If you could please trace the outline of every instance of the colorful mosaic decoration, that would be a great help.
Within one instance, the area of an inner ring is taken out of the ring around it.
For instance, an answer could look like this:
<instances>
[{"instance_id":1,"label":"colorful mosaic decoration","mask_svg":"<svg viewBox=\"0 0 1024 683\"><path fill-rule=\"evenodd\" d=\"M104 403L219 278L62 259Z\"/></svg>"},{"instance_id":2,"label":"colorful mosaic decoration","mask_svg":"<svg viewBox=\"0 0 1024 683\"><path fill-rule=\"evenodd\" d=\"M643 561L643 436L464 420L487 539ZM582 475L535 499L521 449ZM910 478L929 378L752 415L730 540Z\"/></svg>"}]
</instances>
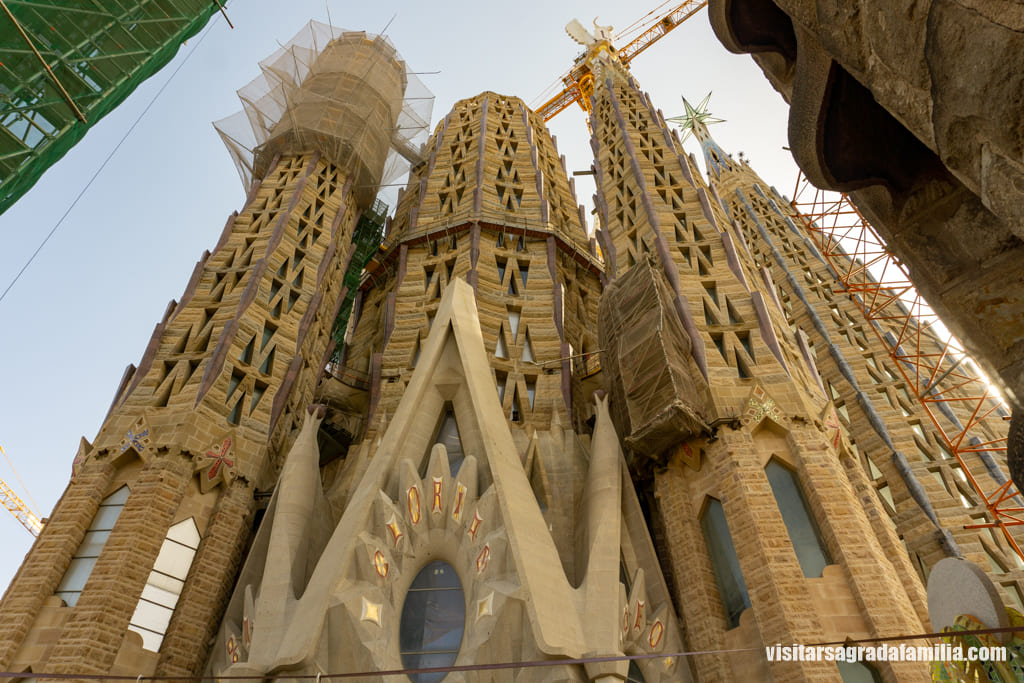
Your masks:
<instances>
[{"instance_id":1,"label":"colorful mosaic decoration","mask_svg":"<svg viewBox=\"0 0 1024 683\"><path fill-rule=\"evenodd\" d=\"M751 424L755 425L767 416L776 421L780 421L782 415L774 400L767 393L761 386L755 388L751 396L748 400L747 409L742 420L746 424Z\"/></svg>"},{"instance_id":2,"label":"colorful mosaic decoration","mask_svg":"<svg viewBox=\"0 0 1024 683\"><path fill-rule=\"evenodd\" d=\"M641 631L643 628L643 609L645 605L645 601L638 601L635 620L632 628L636 631Z\"/></svg>"},{"instance_id":3,"label":"colorful mosaic decoration","mask_svg":"<svg viewBox=\"0 0 1024 683\"><path fill-rule=\"evenodd\" d=\"M486 597L477 601L477 609L476 620L478 620L485 616L493 615L494 592L492 590Z\"/></svg>"},{"instance_id":4,"label":"colorful mosaic decoration","mask_svg":"<svg viewBox=\"0 0 1024 683\"><path fill-rule=\"evenodd\" d=\"M1010 626L1014 628L1020 627L1020 631L1014 631L1009 641L1005 646L1007 654L1007 662L985 661L941 661L932 663L932 681L936 683L967 681L974 683L1015 683L1024 680L1024 616L1014 609L1007 607L1006 611ZM960 647L964 653L971 647L1004 647L997 634L963 634L958 632L981 630L988 627L971 615L960 615L952 626L944 630L949 634L941 639L955 648Z\"/></svg>"},{"instance_id":5,"label":"colorful mosaic decoration","mask_svg":"<svg viewBox=\"0 0 1024 683\"><path fill-rule=\"evenodd\" d=\"M385 557L382 551L378 550L374 553L373 562L376 573L382 578L387 578L390 566Z\"/></svg>"},{"instance_id":6,"label":"colorful mosaic decoration","mask_svg":"<svg viewBox=\"0 0 1024 683\"><path fill-rule=\"evenodd\" d=\"M239 647L234 635L232 635L227 639L226 646L228 657L232 663L236 663L240 661Z\"/></svg>"},{"instance_id":7,"label":"colorful mosaic decoration","mask_svg":"<svg viewBox=\"0 0 1024 683\"><path fill-rule=\"evenodd\" d=\"M197 466L200 474L200 488L204 493L221 483L227 484L229 480L229 475L233 473L235 461L229 456L233 443L232 437L226 437L221 443L211 446L203 455L198 458Z\"/></svg>"},{"instance_id":8,"label":"colorful mosaic decoration","mask_svg":"<svg viewBox=\"0 0 1024 683\"><path fill-rule=\"evenodd\" d=\"M146 449L150 442L150 430L144 418L140 418L125 434L124 438L121 440L119 452L123 453L132 447L137 453L142 454Z\"/></svg>"},{"instance_id":9,"label":"colorful mosaic decoration","mask_svg":"<svg viewBox=\"0 0 1024 683\"><path fill-rule=\"evenodd\" d=\"M489 561L491 552L490 551L489 545L484 545L476 560L477 573L483 573Z\"/></svg>"},{"instance_id":10,"label":"colorful mosaic decoration","mask_svg":"<svg viewBox=\"0 0 1024 683\"><path fill-rule=\"evenodd\" d=\"M403 535L397 520L393 515L390 520L385 525L391 535L394 547L396 546Z\"/></svg>"},{"instance_id":11,"label":"colorful mosaic decoration","mask_svg":"<svg viewBox=\"0 0 1024 683\"><path fill-rule=\"evenodd\" d=\"M476 511L468 529L467 532L471 539L475 540L476 535L483 520L478 511Z\"/></svg>"},{"instance_id":12,"label":"colorful mosaic decoration","mask_svg":"<svg viewBox=\"0 0 1024 683\"><path fill-rule=\"evenodd\" d=\"M457 522L461 521L464 500L467 490L465 486L460 482L457 486L455 502L451 515L453 520Z\"/></svg>"},{"instance_id":13,"label":"colorful mosaic decoration","mask_svg":"<svg viewBox=\"0 0 1024 683\"><path fill-rule=\"evenodd\" d=\"M407 492L407 504L410 520L413 525L417 525L420 520L420 496L418 486L411 486Z\"/></svg>"},{"instance_id":14,"label":"colorful mosaic decoration","mask_svg":"<svg viewBox=\"0 0 1024 683\"><path fill-rule=\"evenodd\" d=\"M664 626L661 620L656 620L651 627L648 641L651 648L655 649L660 645L664 632Z\"/></svg>"},{"instance_id":15,"label":"colorful mosaic decoration","mask_svg":"<svg viewBox=\"0 0 1024 683\"><path fill-rule=\"evenodd\" d=\"M371 622L378 626L382 626L382 610L383 604L372 602L363 597L362 601L361 620Z\"/></svg>"},{"instance_id":16,"label":"colorful mosaic decoration","mask_svg":"<svg viewBox=\"0 0 1024 683\"><path fill-rule=\"evenodd\" d=\"M842 427L840 423L835 408L829 405L824 421L826 431L830 436L830 440L834 448L838 448L842 435Z\"/></svg>"},{"instance_id":17,"label":"colorful mosaic decoration","mask_svg":"<svg viewBox=\"0 0 1024 683\"><path fill-rule=\"evenodd\" d=\"M695 444L691 445L689 442L684 442L677 447L677 452L685 465L696 471L700 470L703 451L700 447Z\"/></svg>"},{"instance_id":18,"label":"colorful mosaic decoration","mask_svg":"<svg viewBox=\"0 0 1024 683\"><path fill-rule=\"evenodd\" d=\"M438 513L442 511L442 492L443 478L438 477L434 477L432 485L433 489L432 498L432 512Z\"/></svg>"}]
</instances>

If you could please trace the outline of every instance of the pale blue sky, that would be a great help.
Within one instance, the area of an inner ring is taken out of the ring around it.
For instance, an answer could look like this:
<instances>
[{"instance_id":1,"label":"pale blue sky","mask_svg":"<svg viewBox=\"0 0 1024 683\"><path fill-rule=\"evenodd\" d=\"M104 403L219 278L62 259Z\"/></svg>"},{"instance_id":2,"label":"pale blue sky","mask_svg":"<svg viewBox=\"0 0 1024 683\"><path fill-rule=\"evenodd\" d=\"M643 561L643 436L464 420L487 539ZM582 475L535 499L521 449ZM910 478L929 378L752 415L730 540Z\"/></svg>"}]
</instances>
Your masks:
<instances>
[{"instance_id":1,"label":"pale blue sky","mask_svg":"<svg viewBox=\"0 0 1024 683\"><path fill-rule=\"evenodd\" d=\"M237 174L211 123L240 109L235 92L257 75L257 64L311 20L328 21L325 0L234 0L227 8L236 29L230 30L218 14L205 38L0 306L0 444L12 460L45 518L67 485L80 436L94 439L126 365L137 363L170 298L179 298L201 252L213 247L229 213L240 208L245 195ZM488 90L520 97L530 103L569 67L581 49L561 28L575 16L589 28L593 19L623 29L655 6L611 1L421 2L354 2L331 0L330 16L335 26L378 33L393 19L387 34L413 70L440 73L420 77L436 96L432 127L456 101ZM633 73L667 117L682 113L681 94L695 102L712 90L711 110L727 122L711 128L720 145L729 152L743 151L765 179L789 196L797 171L784 147L787 107L748 56L729 55L714 38L704 10L633 61ZM8 284L127 130L200 38L196 37L160 72L103 121L0 220L4 257L0 265L0 292ZM574 106L549 124L571 171L587 169L592 162L583 114ZM13 517L0 510L0 587L8 584L34 539ZM577 177L578 195L589 215L593 185ZM3 461L0 476L24 497L25 491Z\"/></svg>"}]
</instances>

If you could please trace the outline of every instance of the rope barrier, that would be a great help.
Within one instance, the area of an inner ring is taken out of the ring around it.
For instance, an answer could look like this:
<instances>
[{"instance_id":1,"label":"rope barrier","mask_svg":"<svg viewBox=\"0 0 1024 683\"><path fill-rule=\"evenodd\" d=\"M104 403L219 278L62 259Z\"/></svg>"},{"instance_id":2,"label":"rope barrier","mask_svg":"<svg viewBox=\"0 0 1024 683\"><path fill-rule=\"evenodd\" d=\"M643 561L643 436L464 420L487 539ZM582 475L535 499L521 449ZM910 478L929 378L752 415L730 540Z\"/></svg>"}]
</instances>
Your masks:
<instances>
[{"instance_id":1,"label":"rope barrier","mask_svg":"<svg viewBox=\"0 0 1024 683\"><path fill-rule=\"evenodd\" d=\"M284 679L312 680L319 683L324 679L346 679L400 675L463 672L532 668L624 661L639 661L653 659L678 659L695 656L733 654L763 651L762 647L701 650L635 655L621 655L513 662L487 663L441 667L409 668L357 672L302 674L287 672L277 675L264 674L203 676L161 676L98 674L16 672L0 671L0 679L27 678L60 680L71 679L83 679L103 681L184 681L218 681L259 679L263 682ZM995 628L941 632L823 642L806 644L804 648L827 647L847 647L864 644L953 637L1007 633L1024 633L1020 627Z\"/></svg>"}]
</instances>

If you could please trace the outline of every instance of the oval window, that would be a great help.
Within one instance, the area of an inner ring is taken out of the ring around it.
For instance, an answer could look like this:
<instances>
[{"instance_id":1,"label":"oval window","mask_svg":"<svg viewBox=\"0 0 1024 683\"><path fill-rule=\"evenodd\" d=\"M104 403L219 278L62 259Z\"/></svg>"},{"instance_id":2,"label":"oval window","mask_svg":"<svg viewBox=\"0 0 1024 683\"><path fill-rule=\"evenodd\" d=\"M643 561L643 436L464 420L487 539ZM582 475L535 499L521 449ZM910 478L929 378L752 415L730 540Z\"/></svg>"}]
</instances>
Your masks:
<instances>
[{"instance_id":1,"label":"oval window","mask_svg":"<svg viewBox=\"0 0 1024 683\"><path fill-rule=\"evenodd\" d=\"M403 667L413 669L451 666L455 662L461 644L465 623L465 600L460 580L452 566L444 562L435 561L423 568L411 584L402 609L399 643ZM410 674L409 678L415 683L434 683L446 677L446 672Z\"/></svg>"}]
</instances>

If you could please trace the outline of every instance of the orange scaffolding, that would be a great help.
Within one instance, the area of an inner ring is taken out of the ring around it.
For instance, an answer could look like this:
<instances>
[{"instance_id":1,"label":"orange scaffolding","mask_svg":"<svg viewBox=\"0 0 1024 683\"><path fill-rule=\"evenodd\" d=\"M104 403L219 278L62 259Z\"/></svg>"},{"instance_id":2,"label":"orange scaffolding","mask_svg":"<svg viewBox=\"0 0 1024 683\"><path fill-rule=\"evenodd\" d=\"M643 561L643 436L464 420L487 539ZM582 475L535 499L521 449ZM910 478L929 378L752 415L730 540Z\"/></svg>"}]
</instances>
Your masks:
<instances>
[{"instance_id":1,"label":"orange scaffolding","mask_svg":"<svg viewBox=\"0 0 1024 683\"><path fill-rule=\"evenodd\" d=\"M1009 479L988 493L973 472L968 459L976 470L978 457L987 453L1006 451L1006 438L977 437L982 421L999 414L1003 402L956 339L917 292L905 268L846 195L820 190L799 174L792 205L814 243L835 272L842 290L857 304L874 329L913 394L928 415L952 456L956 458L974 491L983 501L991 522L968 525L964 528L1000 528L1013 551L1024 561L1024 553L1010 532L1010 527L1024 525L1024 510L1015 499L1019 493ZM949 419L955 412L969 419Z\"/></svg>"}]
</instances>

